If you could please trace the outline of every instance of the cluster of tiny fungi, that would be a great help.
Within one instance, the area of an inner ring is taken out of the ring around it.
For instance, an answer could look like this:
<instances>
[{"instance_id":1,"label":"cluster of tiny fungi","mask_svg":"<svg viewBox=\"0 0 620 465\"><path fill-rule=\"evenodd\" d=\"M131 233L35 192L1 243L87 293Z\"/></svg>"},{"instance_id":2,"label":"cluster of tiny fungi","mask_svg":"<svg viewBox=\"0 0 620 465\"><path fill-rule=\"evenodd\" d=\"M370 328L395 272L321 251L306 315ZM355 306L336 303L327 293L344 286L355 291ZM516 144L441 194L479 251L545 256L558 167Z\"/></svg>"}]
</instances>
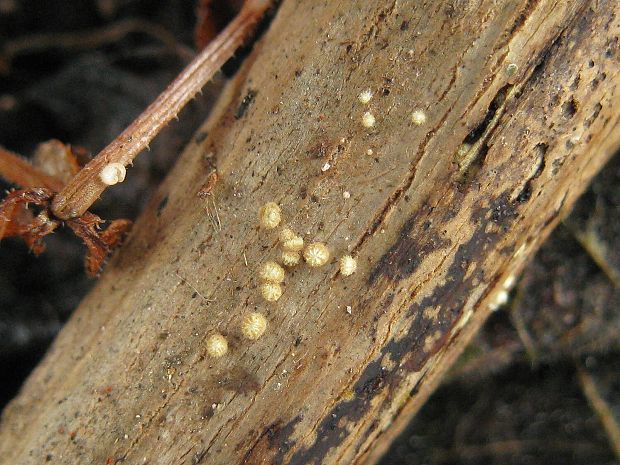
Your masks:
<instances>
[{"instance_id":1,"label":"cluster of tiny fungi","mask_svg":"<svg viewBox=\"0 0 620 465\"><path fill-rule=\"evenodd\" d=\"M425 113L422 109L417 109L412 112L410 119L412 123L417 126L420 126L426 123L427 118ZM361 120L362 125L366 128L371 128L375 126L376 120L374 115L371 111L367 111L363 113ZM373 97L373 92L369 89L362 91L358 96L358 101L364 105L368 105Z\"/></svg>"},{"instance_id":2,"label":"cluster of tiny fungi","mask_svg":"<svg viewBox=\"0 0 620 465\"><path fill-rule=\"evenodd\" d=\"M283 293L282 283L285 278L285 267L292 267L298 265L301 261L302 257L308 266L315 268L326 265L330 261L331 253L327 246L320 242L314 242L306 245L303 238L289 227L283 227L280 231L278 237L282 251L281 258L282 265L272 260L265 262L259 270L259 277L262 281L260 287L262 297L269 302L274 302L280 299ZM250 312L243 317L241 324L241 331L244 337L250 340L257 340L265 333L267 326L267 319L261 312ZM282 223L282 212L280 206L273 202L267 202L259 211L259 221L261 228L268 230L275 230ZM214 333L207 340L207 351L210 356L216 358L224 356L228 351L228 341L221 333ZM349 276L357 271L357 260L350 255L345 255L339 259L340 275Z\"/></svg>"}]
</instances>

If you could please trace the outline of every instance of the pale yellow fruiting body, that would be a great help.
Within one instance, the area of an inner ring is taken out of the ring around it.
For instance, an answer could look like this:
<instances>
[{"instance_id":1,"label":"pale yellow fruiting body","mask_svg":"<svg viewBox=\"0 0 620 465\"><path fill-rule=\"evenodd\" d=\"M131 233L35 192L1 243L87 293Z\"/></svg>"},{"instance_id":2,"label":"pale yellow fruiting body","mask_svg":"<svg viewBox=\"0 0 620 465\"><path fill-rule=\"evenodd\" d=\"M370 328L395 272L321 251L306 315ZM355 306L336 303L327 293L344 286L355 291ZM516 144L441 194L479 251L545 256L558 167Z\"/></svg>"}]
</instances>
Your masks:
<instances>
[{"instance_id":1,"label":"pale yellow fruiting body","mask_svg":"<svg viewBox=\"0 0 620 465\"><path fill-rule=\"evenodd\" d=\"M280 231L279 236L279 241L283 243L289 240L294 239L297 235L293 230L287 227L285 227Z\"/></svg>"},{"instance_id":2,"label":"pale yellow fruiting body","mask_svg":"<svg viewBox=\"0 0 620 465\"><path fill-rule=\"evenodd\" d=\"M288 251L286 250L282 252L282 261L285 266L290 267L295 266L300 263L301 257L299 253L300 252L292 251Z\"/></svg>"},{"instance_id":3,"label":"pale yellow fruiting body","mask_svg":"<svg viewBox=\"0 0 620 465\"><path fill-rule=\"evenodd\" d=\"M340 258L340 273L344 276L349 276L356 272L357 268L357 261L350 255L346 255Z\"/></svg>"},{"instance_id":4,"label":"pale yellow fruiting body","mask_svg":"<svg viewBox=\"0 0 620 465\"><path fill-rule=\"evenodd\" d=\"M274 202L268 202L260 209L259 214L259 221L261 226L266 229L274 229L280 224L281 220L281 210L279 206Z\"/></svg>"},{"instance_id":5,"label":"pale yellow fruiting body","mask_svg":"<svg viewBox=\"0 0 620 465\"><path fill-rule=\"evenodd\" d=\"M368 104L372 98L373 94L371 90L367 89L362 92L358 95L358 100L363 104Z\"/></svg>"},{"instance_id":6,"label":"pale yellow fruiting body","mask_svg":"<svg viewBox=\"0 0 620 465\"><path fill-rule=\"evenodd\" d=\"M322 243L316 242L307 246L303 252L304 258L308 265L312 267L319 267L325 265L329 261L330 257L330 250Z\"/></svg>"},{"instance_id":7,"label":"pale yellow fruiting body","mask_svg":"<svg viewBox=\"0 0 620 465\"><path fill-rule=\"evenodd\" d=\"M412 123L419 126L425 124L427 119L426 114L421 110L416 110L411 114L411 119Z\"/></svg>"},{"instance_id":8,"label":"pale yellow fruiting body","mask_svg":"<svg viewBox=\"0 0 620 465\"><path fill-rule=\"evenodd\" d=\"M302 237L298 235L292 230L289 228L284 228L280 233L279 238L283 248L286 251L292 251L296 252L302 250L304 246L304 241Z\"/></svg>"},{"instance_id":9,"label":"pale yellow fruiting body","mask_svg":"<svg viewBox=\"0 0 620 465\"><path fill-rule=\"evenodd\" d=\"M298 252L302 250L304 246L304 241L302 237L298 236L294 238L289 240L282 243L282 246L284 250L295 252Z\"/></svg>"},{"instance_id":10,"label":"pale yellow fruiting body","mask_svg":"<svg viewBox=\"0 0 620 465\"><path fill-rule=\"evenodd\" d=\"M376 120L374 116L371 112L365 112L362 117L362 125L367 128L372 128L375 124Z\"/></svg>"},{"instance_id":11,"label":"pale yellow fruiting body","mask_svg":"<svg viewBox=\"0 0 620 465\"><path fill-rule=\"evenodd\" d=\"M225 355L228 351L228 343L226 339L223 335L217 333L212 335L208 338L206 343L207 351L210 356L214 358L219 358Z\"/></svg>"},{"instance_id":12,"label":"pale yellow fruiting body","mask_svg":"<svg viewBox=\"0 0 620 465\"><path fill-rule=\"evenodd\" d=\"M99 176L101 180L104 184L109 186L114 185L124 180L126 175L126 170L125 166L121 163L114 162L116 163L110 163L104 167L101 171Z\"/></svg>"},{"instance_id":13,"label":"pale yellow fruiting body","mask_svg":"<svg viewBox=\"0 0 620 465\"><path fill-rule=\"evenodd\" d=\"M260 277L264 280L273 283L281 283L284 279L285 275L285 271L278 263L271 261L267 261L262 267L260 271Z\"/></svg>"},{"instance_id":14,"label":"pale yellow fruiting body","mask_svg":"<svg viewBox=\"0 0 620 465\"><path fill-rule=\"evenodd\" d=\"M282 296L283 290L279 283L268 282L261 285L261 293L263 297L266 301L273 302L277 301Z\"/></svg>"},{"instance_id":15,"label":"pale yellow fruiting body","mask_svg":"<svg viewBox=\"0 0 620 465\"><path fill-rule=\"evenodd\" d=\"M241 326L242 333L245 338L252 340L256 340L260 338L264 333L267 327L267 321L264 315L260 313L256 312L252 312L245 315L242 321Z\"/></svg>"}]
</instances>

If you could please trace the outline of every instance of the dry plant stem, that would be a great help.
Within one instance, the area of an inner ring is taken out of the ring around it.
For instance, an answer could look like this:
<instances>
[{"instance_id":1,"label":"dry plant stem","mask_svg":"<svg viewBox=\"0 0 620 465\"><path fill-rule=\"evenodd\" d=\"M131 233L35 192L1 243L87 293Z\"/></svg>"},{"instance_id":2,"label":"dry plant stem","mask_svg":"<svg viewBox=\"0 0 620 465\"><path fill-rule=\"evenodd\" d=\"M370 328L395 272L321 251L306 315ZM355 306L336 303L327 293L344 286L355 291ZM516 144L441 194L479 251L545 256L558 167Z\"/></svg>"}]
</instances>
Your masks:
<instances>
[{"instance_id":1,"label":"dry plant stem","mask_svg":"<svg viewBox=\"0 0 620 465\"><path fill-rule=\"evenodd\" d=\"M230 24L223 30L221 34L194 59L156 100L114 140L80 171L54 199L51 210L57 217L65 220L82 215L97 199L107 186L99 179L99 173L108 163L119 162L127 167L133 160L168 123L203 87L246 39L253 27L270 5L269 0L249 0Z\"/></svg>"},{"instance_id":2,"label":"dry plant stem","mask_svg":"<svg viewBox=\"0 0 620 465\"><path fill-rule=\"evenodd\" d=\"M25 160L18 155L0 146L0 175L8 181L24 189L30 188L41 187L47 188L57 192L62 189L63 184L60 180L42 173Z\"/></svg>"},{"instance_id":3,"label":"dry plant stem","mask_svg":"<svg viewBox=\"0 0 620 465\"><path fill-rule=\"evenodd\" d=\"M594 380L587 370L581 366L577 364L577 377L585 396L603 425L615 454L620 460L620 427L614 417L614 413L599 391Z\"/></svg>"},{"instance_id":4,"label":"dry plant stem","mask_svg":"<svg viewBox=\"0 0 620 465\"><path fill-rule=\"evenodd\" d=\"M183 45L166 29L156 24L136 19L129 19L101 28L85 32L75 32L63 34L40 34L22 37L6 42L2 48L0 56L0 63L5 69L0 68L0 72L7 71L15 57L25 53L31 53L53 49L76 49L80 50L96 48L104 44L116 41L131 33L144 33L160 41L167 47L179 54L183 59L190 60L196 55L190 48Z\"/></svg>"}]
</instances>

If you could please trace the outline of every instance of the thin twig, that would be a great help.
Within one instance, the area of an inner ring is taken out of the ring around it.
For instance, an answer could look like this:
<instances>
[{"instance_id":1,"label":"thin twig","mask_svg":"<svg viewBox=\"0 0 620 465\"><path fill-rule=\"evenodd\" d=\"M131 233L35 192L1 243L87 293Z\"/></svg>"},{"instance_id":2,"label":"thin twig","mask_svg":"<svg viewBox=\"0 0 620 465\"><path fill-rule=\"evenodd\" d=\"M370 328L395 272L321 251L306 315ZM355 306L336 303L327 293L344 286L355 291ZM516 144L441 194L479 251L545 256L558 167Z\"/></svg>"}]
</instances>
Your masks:
<instances>
[{"instance_id":1,"label":"thin twig","mask_svg":"<svg viewBox=\"0 0 620 465\"><path fill-rule=\"evenodd\" d=\"M180 74L163 93L114 140L105 148L76 175L55 198L52 205L52 211L58 218L67 219L82 215L97 199L108 186L103 183L99 176L102 169L110 163L120 163L127 167L132 161L167 124L202 88L247 38L254 26L271 4L271 0L248 0L238 15Z\"/></svg>"},{"instance_id":2,"label":"thin twig","mask_svg":"<svg viewBox=\"0 0 620 465\"><path fill-rule=\"evenodd\" d=\"M525 349L532 363L535 364L538 362L539 356L534 340L528 330L520 309L520 304L523 298L523 288L519 286L516 293L510 313L511 320L519 338Z\"/></svg>"},{"instance_id":3,"label":"thin twig","mask_svg":"<svg viewBox=\"0 0 620 465\"><path fill-rule=\"evenodd\" d=\"M602 397L592 377L585 368L577 364L577 377L582 390L590 405L603 425L611 446L617 458L620 460L620 426L614 416L614 414L607 402Z\"/></svg>"},{"instance_id":4,"label":"thin twig","mask_svg":"<svg viewBox=\"0 0 620 465\"><path fill-rule=\"evenodd\" d=\"M27 161L18 155L0 146L0 176L6 180L24 189L35 188L46 188L58 192L63 188L63 181L43 173L34 167Z\"/></svg>"},{"instance_id":5,"label":"thin twig","mask_svg":"<svg viewBox=\"0 0 620 465\"><path fill-rule=\"evenodd\" d=\"M595 227L590 219L585 230L581 231L576 228L569 227L573 235L585 250L613 284L616 289L620 289L620 275L617 271L608 261L604 243L600 239L597 235Z\"/></svg>"},{"instance_id":6,"label":"thin twig","mask_svg":"<svg viewBox=\"0 0 620 465\"><path fill-rule=\"evenodd\" d=\"M506 456L513 457L521 456L526 454L535 455L539 454L543 451L547 452L568 453L583 455L592 455L597 449L592 443L584 441L580 442L576 441L554 441L539 439L522 440L518 439L509 439L490 442L482 444L474 444L470 445L466 444L461 445L457 448L445 449L435 449L431 450L433 463L459 463L464 461L471 462L480 462L486 458L498 458Z\"/></svg>"},{"instance_id":7,"label":"thin twig","mask_svg":"<svg viewBox=\"0 0 620 465\"><path fill-rule=\"evenodd\" d=\"M190 61L195 54L187 47L178 42L174 35L159 25L137 19L128 19L95 30L82 32L39 34L22 37L5 42L2 48L0 60L7 69L15 57L25 53L33 53L53 49L76 49L80 50L96 48L104 44L116 41L131 33L144 33L159 40L185 60Z\"/></svg>"}]
</instances>

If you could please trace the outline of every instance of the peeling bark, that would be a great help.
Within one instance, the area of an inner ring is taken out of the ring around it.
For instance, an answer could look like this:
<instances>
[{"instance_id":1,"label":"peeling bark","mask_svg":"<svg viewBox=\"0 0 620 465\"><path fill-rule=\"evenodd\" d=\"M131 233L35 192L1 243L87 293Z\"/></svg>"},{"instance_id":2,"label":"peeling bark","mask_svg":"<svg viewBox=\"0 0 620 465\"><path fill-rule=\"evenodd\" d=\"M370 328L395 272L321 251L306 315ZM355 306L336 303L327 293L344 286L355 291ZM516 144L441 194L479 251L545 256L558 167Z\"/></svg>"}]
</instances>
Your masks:
<instances>
[{"instance_id":1,"label":"peeling bark","mask_svg":"<svg viewBox=\"0 0 620 465\"><path fill-rule=\"evenodd\" d=\"M17 397L5 411L0 426L0 455L9 463L147 463L151 464L372 463L422 404L460 351L501 299L505 283L520 270L598 170L620 144L618 21L619 7L616 1L396 2L305 2L285 0L267 34L225 91L216 110L143 213L130 236ZM336 258L350 251L358 260L358 273L344 279L334 263L319 270L301 266L288 273L283 297L274 304L260 300L258 273L261 263L279 256L276 233L258 229L257 212L267 200L280 203L287 224L310 240L326 241ZM238 327L245 311L265 312L270 322L266 335L254 342L243 340ZM205 339L216 330L229 337L230 353L217 361L206 357ZM369 130L360 124L363 112L372 110L377 124ZM421 127L411 123L411 112L422 108L428 119ZM198 196L215 167L218 179L207 195ZM366 107L356 97L368 87L375 95Z\"/></svg>"}]
</instances>

